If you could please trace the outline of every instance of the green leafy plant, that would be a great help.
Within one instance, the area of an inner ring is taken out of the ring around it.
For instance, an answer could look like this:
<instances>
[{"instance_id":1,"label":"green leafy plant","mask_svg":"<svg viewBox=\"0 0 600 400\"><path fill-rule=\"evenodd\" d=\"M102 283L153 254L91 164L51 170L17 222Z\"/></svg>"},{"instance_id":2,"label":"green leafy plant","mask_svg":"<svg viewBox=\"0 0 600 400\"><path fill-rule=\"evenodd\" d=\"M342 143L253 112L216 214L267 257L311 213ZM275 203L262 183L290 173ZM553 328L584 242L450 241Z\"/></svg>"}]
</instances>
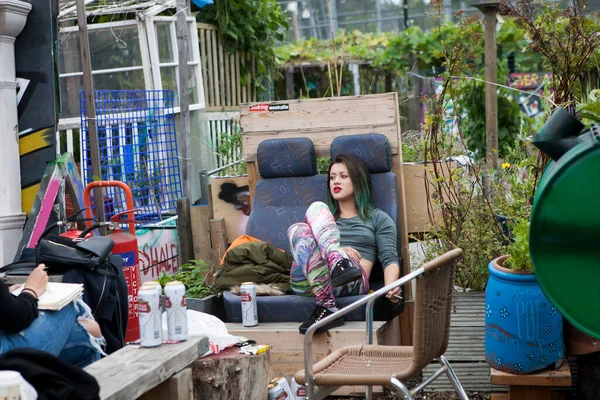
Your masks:
<instances>
[{"instance_id":1,"label":"green leafy plant","mask_svg":"<svg viewBox=\"0 0 600 400\"><path fill-rule=\"evenodd\" d=\"M472 151L476 159L485 158L486 139L485 94L485 82L472 80L466 83L462 95L457 103L460 119L461 129L465 136L467 148ZM501 88L498 92L498 154L501 159L506 156L522 128L522 124L530 122L526 114L522 112L517 102L509 90ZM506 74L498 81L506 80Z\"/></svg>"},{"instance_id":2,"label":"green leafy plant","mask_svg":"<svg viewBox=\"0 0 600 400\"><path fill-rule=\"evenodd\" d=\"M409 130L409 131L402 132L402 158L403 162L407 163L412 162L419 162L424 161L425 157L425 151L426 143L424 140L423 134L419 131L413 131Z\"/></svg>"},{"instance_id":3,"label":"green leafy plant","mask_svg":"<svg viewBox=\"0 0 600 400\"><path fill-rule=\"evenodd\" d=\"M494 209L495 213L510 220L515 220L522 217L529 218L533 203L535 191L542 171L535 154L529 154L526 149L528 143L521 139L515 141L500 169L490 173L492 198L494 198Z\"/></svg>"},{"instance_id":4,"label":"green leafy plant","mask_svg":"<svg viewBox=\"0 0 600 400\"><path fill-rule=\"evenodd\" d=\"M251 82L256 88L266 90L262 85L263 78L267 76L270 68L275 65L275 53L273 49L277 43L282 41L288 28L287 17L276 0L216 0L214 4L205 6L196 16L197 22L203 22L217 25L224 40L225 48L228 52L233 53L239 51L247 56L247 59L241 58L242 73L241 75L242 85L246 85L251 75L252 67L251 63L255 62L257 75Z\"/></svg>"},{"instance_id":5,"label":"green leafy plant","mask_svg":"<svg viewBox=\"0 0 600 400\"><path fill-rule=\"evenodd\" d=\"M235 160L242 160L242 161L219 172L219 176L238 176L247 174L247 166L242 157L242 134L241 130L238 126L233 133L229 134L225 132L220 134L220 142L216 147L216 154L220 159L222 164L226 165L233 162Z\"/></svg>"},{"instance_id":6,"label":"green leafy plant","mask_svg":"<svg viewBox=\"0 0 600 400\"><path fill-rule=\"evenodd\" d=\"M592 124L596 124L600 123L600 89L595 89L590 92L587 96L586 100L579 104L577 109L577 113L584 123Z\"/></svg>"},{"instance_id":7,"label":"green leafy plant","mask_svg":"<svg viewBox=\"0 0 600 400\"><path fill-rule=\"evenodd\" d=\"M545 67L552 72L552 88L554 92L554 102L574 114L578 95L581 91L581 78L590 68L590 60L597 55L600 48L600 26L598 22L598 12L586 15L586 0L574 0L566 5L561 1L555 2L549 2L542 0L518 0L514 2L507 0L501 0L500 5L501 12L513 18L517 26L524 30L530 39L528 45L529 49L543 56Z\"/></svg>"},{"instance_id":8,"label":"green leafy plant","mask_svg":"<svg viewBox=\"0 0 600 400\"><path fill-rule=\"evenodd\" d=\"M317 169L319 173L327 173L329 169L329 166L331 162L331 158L329 157L317 157Z\"/></svg>"},{"instance_id":9,"label":"green leafy plant","mask_svg":"<svg viewBox=\"0 0 600 400\"><path fill-rule=\"evenodd\" d=\"M425 146L425 161L432 162L430 184L433 192L428 201L429 214L439 211L441 218L436 219L430 229L426 254L428 259L459 246L465 253L457 268L455 284L466 290L484 290L488 277L487 266L489 261L503 254L503 236L501 227L497 224L490 201L483 189L483 165L475 161L470 161L462 168L452 169L449 163L443 161L463 152L466 147L465 139L460 125L456 126L456 131L447 128L448 108L452 110L450 118L455 120L459 111L456 107L451 107L465 93L465 85L457 77L472 76L477 67L473 62L482 51L483 41L480 18L476 15L468 16L461 12L458 30L444 30L442 25L437 28L443 52L437 58L441 60L444 71L441 75L440 90L426 103L425 123L423 127ZM432 2L438 11L438 17L442 12L442 1Z\"/></svg>"},{"instance_id":10,"label":"green leafy plant","mask_svg":"<svg viewBox=\"0 0 600 400\"><path fill-rule=\"evenodd\" d=\"M507 249L508 256L504 263L504 266L513 270L527 271L532 272L532 265L530 257L529 240L529 216L525 217L518 217L512 224L512 234L511 236L512 240Z\"/></svg>"},{"instance_id":11,"label":"green leafy plant","mask_svg":"<svg viewBox=\"0 0 600 400\"><path fill-rule=\"evenodd\" d=\"M203 298L215 293L213 290L205 281L206 274L208 273L209 267L204 261L198 260L190 260L190 262L182 265L174 275L166 275L163 271L163 273L158 280L162 287L164 288L167 283L173 281L179 281L183 283L186 289L186 296L190 298Z\"/></svg>"}]
</instances>

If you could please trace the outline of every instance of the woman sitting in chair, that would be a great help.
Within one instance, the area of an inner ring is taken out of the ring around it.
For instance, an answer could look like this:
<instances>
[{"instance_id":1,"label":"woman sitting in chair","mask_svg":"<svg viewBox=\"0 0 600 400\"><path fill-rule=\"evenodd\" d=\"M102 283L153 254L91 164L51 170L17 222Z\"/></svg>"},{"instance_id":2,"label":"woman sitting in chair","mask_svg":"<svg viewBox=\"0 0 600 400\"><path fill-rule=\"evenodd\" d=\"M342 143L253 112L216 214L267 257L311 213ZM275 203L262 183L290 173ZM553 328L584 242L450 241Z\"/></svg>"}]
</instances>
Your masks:
<instances>
[{"instance_id":1,"label":"woman sitting in chair","mask_svg":"<svg viewBox=\"0 0 600 400\"><path fill-rule=\"evenodd\" d=\"M300 326L299 331L303 335L310 326L337 311L335 297L365 294L369 291L369 277L376 261L379 260L384 270L384 278L386 286L399 278L399 264L396 243L396 228L392 219L384 212L373 207L371 193L371 181L367 166L360 158L347 154L340 154L333 159L329 169L329 189L328 194L329 206L321 202L312 203L306 213L305 222L293 224L288 230L288 236L294 261L290 273L290 282L292 290L298 295L315 296L317 305L311 317ZM343 319L338 319L320 328L316 332L321 332L344 324ZM400 292L400 287L387 293L387 298L395 303Z\"/></svg>"},{"instance_id":2,"label":"woman sitting in chair","mask_svg":"<svg viewBox=\"0 0 600 400\"><path fill-rule=\"evenodd\" d=\"M0 355L16 348L33 348L44 351L82 368L101 358L102 351L100 345L103 341L99 325L94 319L88 306L81 300L75 300L58 311L38 311L38 299L46 290L48 279L44 264L40 264L28 277L19 296L14 296L11 292L21 285L15 285L8 288L4 283L0 282Z\"/></svg>"}]
</instances>

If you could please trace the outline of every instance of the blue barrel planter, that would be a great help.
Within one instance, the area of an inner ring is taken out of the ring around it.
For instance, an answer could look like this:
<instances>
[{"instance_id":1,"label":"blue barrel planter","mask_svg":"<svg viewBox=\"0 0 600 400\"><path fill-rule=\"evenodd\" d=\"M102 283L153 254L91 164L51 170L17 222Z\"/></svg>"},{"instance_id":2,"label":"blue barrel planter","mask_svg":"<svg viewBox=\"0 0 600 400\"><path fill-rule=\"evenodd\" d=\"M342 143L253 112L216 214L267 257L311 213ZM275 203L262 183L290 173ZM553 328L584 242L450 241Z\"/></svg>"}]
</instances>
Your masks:
<instances>
[{"instance_id":1,"label":"blue barrel planter","mask_svg":"<svg viewBox=\"0 0 600 400\"><path fill-rule=\"evenodd\" d=\"M548 300L539 287L534 274L520 271L515 271L501 267L506 255L490 262L488 267L490 275L486 289L485 322L485 360L492 368L514 374L527 374L547 367L564 357L564 350L562 317L558 311Z\"/></svg>"}]
</instances>

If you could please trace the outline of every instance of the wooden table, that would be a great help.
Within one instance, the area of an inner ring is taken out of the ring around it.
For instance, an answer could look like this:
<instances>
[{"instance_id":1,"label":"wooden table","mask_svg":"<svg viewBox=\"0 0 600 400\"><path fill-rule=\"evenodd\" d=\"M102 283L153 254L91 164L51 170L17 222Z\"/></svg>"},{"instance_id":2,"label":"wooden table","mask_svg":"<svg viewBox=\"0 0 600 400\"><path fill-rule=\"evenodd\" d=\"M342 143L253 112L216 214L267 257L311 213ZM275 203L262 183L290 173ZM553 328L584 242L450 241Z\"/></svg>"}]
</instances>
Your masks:
<instances>
[{"instance_id":1,"label":"wooden table","mask_svg":"<svg viewBox=\"0 0 600 400\"><path fill-rule=\"evenodd\" d=\"M559 369L547 369L534 373L526 375L516 375L496 370L491 368L491 383L497 385L508 385L508 394L492 394L491 400L552 400L551 391L553 387L570 387L572 383L571 372L568 364L565 360Z\"/></svg>"}]
</instances>

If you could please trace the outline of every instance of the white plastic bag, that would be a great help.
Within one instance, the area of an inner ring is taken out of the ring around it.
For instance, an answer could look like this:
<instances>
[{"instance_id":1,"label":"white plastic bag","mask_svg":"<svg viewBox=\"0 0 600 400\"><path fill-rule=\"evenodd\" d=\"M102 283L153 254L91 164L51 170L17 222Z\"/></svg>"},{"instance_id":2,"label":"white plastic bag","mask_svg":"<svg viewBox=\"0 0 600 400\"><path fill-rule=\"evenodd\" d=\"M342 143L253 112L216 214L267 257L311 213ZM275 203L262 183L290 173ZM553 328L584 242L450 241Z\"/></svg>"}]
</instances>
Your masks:
<instances>
[{"instance_id":1,"label":"white plastic bag","mask_svg":"<svg viewBox=\"0 0 600 400\"><path fill-rule=\"evenodd\" d=\"M207 336L209 340L209 350L202 357L212 354L218 353L224 349L238 342L237 338L229 334L225 325L220 319L212 315L192 310L187 310L188 328L188 336ZM163 338L166 339L168 335L166 313L163 313L162 319L163 333Z\"/></svg>"}]
</instances>

